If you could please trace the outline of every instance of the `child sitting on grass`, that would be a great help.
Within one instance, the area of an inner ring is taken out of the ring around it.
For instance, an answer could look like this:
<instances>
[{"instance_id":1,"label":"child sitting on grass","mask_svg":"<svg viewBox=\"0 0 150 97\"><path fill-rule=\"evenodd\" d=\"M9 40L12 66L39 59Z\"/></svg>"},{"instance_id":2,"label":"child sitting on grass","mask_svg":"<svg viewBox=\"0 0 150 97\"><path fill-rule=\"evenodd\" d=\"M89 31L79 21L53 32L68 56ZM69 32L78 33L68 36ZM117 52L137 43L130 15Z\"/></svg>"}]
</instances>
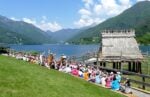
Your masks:
<instances>
[{"instance_id":1,"label":"child sitting on grass","mask_svg":"<svg viewBox=\"0 0 150 97\"><path fill-rule=\"evenodd\" d=\"M130 80L131 79L127 78L126 79L123 84L122 84L120 88L121 92L129 94L132 94L131 87Z\"/></svg>"}]
</instances>

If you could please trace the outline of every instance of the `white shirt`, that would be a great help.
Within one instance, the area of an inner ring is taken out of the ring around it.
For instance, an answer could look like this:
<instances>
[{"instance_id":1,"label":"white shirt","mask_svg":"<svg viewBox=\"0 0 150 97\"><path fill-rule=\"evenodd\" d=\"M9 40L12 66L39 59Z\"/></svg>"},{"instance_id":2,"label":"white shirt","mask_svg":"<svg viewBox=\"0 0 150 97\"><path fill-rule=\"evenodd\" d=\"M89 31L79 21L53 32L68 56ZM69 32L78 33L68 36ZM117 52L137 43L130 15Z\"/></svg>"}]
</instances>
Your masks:
<instances>
[{"instance_id":1,"label":"white shirt","mask_svg":"<svg viewBox=\"0 0 150 97\"><path fill-rule=\"evenodd\" d=\"M66 73L70 73L71 72L71 68L70 67L66 67L65 70Z\"/></svg>"}]
</instances>

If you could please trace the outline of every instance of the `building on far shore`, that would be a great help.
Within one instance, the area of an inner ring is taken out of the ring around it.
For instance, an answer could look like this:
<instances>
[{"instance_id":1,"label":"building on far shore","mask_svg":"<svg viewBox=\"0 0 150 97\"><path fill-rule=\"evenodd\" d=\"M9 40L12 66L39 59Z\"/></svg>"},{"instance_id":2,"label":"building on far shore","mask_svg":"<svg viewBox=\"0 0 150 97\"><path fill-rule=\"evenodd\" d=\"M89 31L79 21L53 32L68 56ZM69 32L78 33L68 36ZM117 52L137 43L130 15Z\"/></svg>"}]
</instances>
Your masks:
<instances>
[{"instance_id":1,"label":"building on far shore","mask_svg":"<svg viewBox=\"0 0 150 97\"><path fill-rule=\"evenodd\" d=\"M100 66L106 66L106 63L112 63L112 68L117 69L122 69L124 64L122 63L126 63L128 66L128 71L131 71L141 73L141 62L143 59L143 57L140 50L139 51L139 47L135 38L135 30L131 29L129 30L106 30L102 31L101 36L102 34L102 39L100 48L99 55L98 54L100 60L98 62Z\"/></svg>"}]
</instances>

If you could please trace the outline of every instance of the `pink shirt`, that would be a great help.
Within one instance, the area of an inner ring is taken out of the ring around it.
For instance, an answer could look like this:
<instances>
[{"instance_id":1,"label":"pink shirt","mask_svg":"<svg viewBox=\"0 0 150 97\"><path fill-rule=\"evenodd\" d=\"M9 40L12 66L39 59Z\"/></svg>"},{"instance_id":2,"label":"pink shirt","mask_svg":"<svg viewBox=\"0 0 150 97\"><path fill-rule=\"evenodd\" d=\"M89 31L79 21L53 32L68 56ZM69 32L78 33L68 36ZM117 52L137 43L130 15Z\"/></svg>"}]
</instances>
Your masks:
<instances>
[{"instance_id":1,"label":"pink shirt","mask_svg":"<svg viewBox=\"0 0 150 97\"><path fill-rule=\"evenodd\" d=\"M111 81L112 81L110 76L106 78L106 87L111 87Z\"/></svg>"},{"instance_id":2,"label":"pink shirt","mask_svg":"<svg viewBox=\"0 0 150 97\"><path fill-rule=\"evenodd\" d=\"M79 74L78 75L78 70L76 69L72 69L71 74L72 72L72 75L78 76Z\"/></svg>"}]
</instances>

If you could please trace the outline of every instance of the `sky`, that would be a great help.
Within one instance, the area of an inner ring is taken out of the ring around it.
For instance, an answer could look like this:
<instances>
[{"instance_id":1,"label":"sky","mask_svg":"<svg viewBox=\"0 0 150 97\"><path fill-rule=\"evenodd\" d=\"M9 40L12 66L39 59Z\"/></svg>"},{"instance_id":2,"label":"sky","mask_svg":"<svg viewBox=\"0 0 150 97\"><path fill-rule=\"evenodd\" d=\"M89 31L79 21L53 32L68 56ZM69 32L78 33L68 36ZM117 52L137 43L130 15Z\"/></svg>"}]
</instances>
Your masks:
<instances>
[{"instance_id":1,"label":"sky","mask_svg":"<svg viewBox=\"0 0 150 97\"><path fill-rule=\"evenodd\" d=\"M128 8L132 7L134 4L140 1L145 1L143 0L0 0L0 15L5 16L13 20L18 21L22 21L33 24L34 25L45 31L49 30L54 32L55 31L67 28L79 28L94 25L98 24L104 21L109 18L113 17L121 13Z\"/></svg>"}]
</instances>

